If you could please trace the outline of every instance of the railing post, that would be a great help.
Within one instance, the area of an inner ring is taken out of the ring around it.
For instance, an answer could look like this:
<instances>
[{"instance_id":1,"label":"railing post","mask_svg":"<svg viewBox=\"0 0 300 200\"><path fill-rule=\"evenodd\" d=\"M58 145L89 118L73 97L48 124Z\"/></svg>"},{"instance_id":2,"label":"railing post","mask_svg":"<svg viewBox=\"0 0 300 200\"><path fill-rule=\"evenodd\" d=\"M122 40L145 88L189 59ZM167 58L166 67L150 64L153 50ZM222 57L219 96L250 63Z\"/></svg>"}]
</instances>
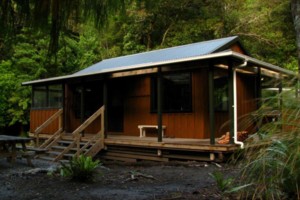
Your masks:
<instances>
[{"instance_id":1,"label":"railing post","mask_svg":"<svg viewBox=\"0 0 300 200\"><path fill-rule=\"evenodd\" d=\"M58 128L59 129L61 129L63 126L63 118L62 113L59 117L58 121L59 119Z\"/></svg>"},{"instance_id":2,"label":"railing post","mask_svg":"<svg viewBox=\"0 0 300 200\"><path fill-rule=\"evenodd\" d=\"M76 154L77 158L79 156L80 146L80 141L81 135L79 134L76 138L77 142L76 140L77 145L76 143L77 149Z\"/></svg>"},{"instance_id":3,"label":"railing post","mask_svg":"<svg viewBox=\"0 0 300 200\"><path fill-rule=\"evenodd\" d=\"M36 134L36 141L35 146L38 147L39 147L39 134Z\"/></svg>"}]
</instances>

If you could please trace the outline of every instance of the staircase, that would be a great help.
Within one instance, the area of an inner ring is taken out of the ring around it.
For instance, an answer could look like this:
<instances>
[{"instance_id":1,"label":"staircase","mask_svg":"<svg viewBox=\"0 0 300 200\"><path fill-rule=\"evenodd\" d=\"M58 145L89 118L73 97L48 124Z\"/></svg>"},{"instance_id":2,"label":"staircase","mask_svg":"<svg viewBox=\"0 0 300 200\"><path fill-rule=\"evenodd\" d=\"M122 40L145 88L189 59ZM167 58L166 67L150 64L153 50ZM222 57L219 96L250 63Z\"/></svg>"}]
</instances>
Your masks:
<instances>
[{"instance_id":1,"label":"staircase","mask_svg":"<svg viewBox=\"0 0 300 200\"><path fill-rule=\"evenodd\" d=\"M43 151L46 153L37 157L54 162L63 161L69 161L72 157L82 155L80 154L93 157L104 148L104 106L99 109L84 122L74 131L71 133L67 134L62 130L61 122L57 132L55 133L43 143L39 146L39 135L43 128L47 127L51 122L58 118L62 118L62 110L60 110L52 116L45 122L37 128L34 134L39 151ZM82 139L84 138L80 135L97 117L101 117L101 130L92 137Z\"/></svg>"},{"instance_id":2,"label":"staircase","mask_svg":"<svg viewBox=\"0 0 300 200\"><path fill-rule=\"evenodd\" d=\"M45 154L39 156L38 158L45 160L56 162L59 161L68 161L74 157L75 156L82 154L93 157L100 151L103 149L103 145L99 137L94 137L87 141L80 141L79 144L79 149L77 146L77 142L75 141L70 137L62 137L50 146L48 146L46 150L46 148L44 148L45 152Z\"/></svg>"}]
</instances>

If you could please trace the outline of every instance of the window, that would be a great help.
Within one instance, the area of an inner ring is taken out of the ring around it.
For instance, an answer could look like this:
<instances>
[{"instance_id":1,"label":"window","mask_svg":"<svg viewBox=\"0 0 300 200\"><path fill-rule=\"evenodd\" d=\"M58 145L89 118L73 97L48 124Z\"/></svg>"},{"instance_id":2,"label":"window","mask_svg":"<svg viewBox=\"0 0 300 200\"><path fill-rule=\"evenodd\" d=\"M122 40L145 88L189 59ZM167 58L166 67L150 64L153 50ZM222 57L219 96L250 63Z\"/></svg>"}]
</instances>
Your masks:
<instances>
[{"instance_id":1,"label":"window","mask_svg":"<svg viewBox=\"0 0 300 200\"><path fill-rule=\"evenodd\" d=\"M163 75L163 81L162 108L163 112L191 112L192 110L192 93L191 78L191 74L189 73L178 73L174 74L171 74ZM157 79L153 77L152 81L151 96L151 111L156 113L157 109Z\"/></svg>"},{"instance_id":2,"label":"window","mask_svg":"<svg viewBox=\"0 0 300 200\"><path fill-rule=\"evenodd\" d=\"M32 107L35 108L57 108L62 107L63 97L63 89L62 85L51 85L47 86L33 86L33 94Z\"/></svg>"},{"instance_id":3,"label":"window","mask_svg":"<svg viewBox=\"0 0 300 200\"><path fill-rule=\"evenodd\" d=\"M36 87L33 87L33 107L37 108L46 107L47 107L47 87L45 86L40 86Z\"/></svg>"},{"instance_id":4,"label":"window","mask_svg":"<svg viewBox=\"0 0 300 200\"><path fill-rule=\"evenodd\" d=\"M214 106L216 111L228 111L228 77L226 76L221 76L223 77L218 77L214 79Z\"/></svg>"},{"instance_id":5,"label":"window","mask_svg":"<svg viewBox=\"0 0 300 200\"><path fill-rule=\"evenodd\" d=\"M81 119L81 103L83 103L83 118L86 119L92 115L95 112L103 105L103 101L102 94L103 94L102 87L97 83L96 83L92 85L75 85L72 87L73 95L73 101L72 106L73 104L73 110L77 119ZM82 100L82 91L83 93L83 102L81 102Z\"/></svg>"}]
</instances>

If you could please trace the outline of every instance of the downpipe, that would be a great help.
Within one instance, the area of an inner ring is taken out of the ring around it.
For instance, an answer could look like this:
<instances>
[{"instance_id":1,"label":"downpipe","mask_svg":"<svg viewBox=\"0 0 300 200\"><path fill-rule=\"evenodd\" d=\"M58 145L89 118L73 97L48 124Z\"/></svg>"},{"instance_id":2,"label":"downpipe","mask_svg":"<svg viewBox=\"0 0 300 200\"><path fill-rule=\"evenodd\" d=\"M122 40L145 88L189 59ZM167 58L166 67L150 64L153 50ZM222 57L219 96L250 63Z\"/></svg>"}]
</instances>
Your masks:
<instances>
[{"instance_id":1,"label":"downpipe","mask_svg":"<svg viewBox=\"0 0 300 200\"><path fill-rule=\"evenodd\" d=\"M238 141L237 118L237 88L236 73L236 69L239 68L247 66L247 60L244 60L244 63L240 65L235 68L233 68L233 100L234 116L234 143L238 145L240 145L241 149L245 148L244 147L244 143L240 141Z\"/></svg>"}]
</instances>

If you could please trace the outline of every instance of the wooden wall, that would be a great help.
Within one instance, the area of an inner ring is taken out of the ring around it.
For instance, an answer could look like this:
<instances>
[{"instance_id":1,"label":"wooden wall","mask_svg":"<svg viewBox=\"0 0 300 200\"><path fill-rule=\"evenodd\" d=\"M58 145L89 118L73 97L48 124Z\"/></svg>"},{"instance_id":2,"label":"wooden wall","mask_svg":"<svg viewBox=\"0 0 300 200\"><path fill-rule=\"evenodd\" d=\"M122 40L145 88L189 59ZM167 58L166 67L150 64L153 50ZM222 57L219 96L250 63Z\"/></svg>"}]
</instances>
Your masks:
<instances>
[{"instance_id":1,"label":"wooden wall","mask_svg":"<svg viewBox=\"0 0 300 200\"><path fill-rule=\"evenodd\" d=\"M208 129L208 112L208 84L207 69L203 69L195 70L192 74L192 88L193 112L189 113L163 113L163 125L167 126L165 133L166 137L187 138L202 138L207 137ZM130 86L130 91L124 102L124 135L139 135L138 125L157 125L157 114L150 112L151 86L150 88L151 77L133 77L134 80Z\"/></svg>"},{"instance_id":2,"label":"wooden wall","mask_svg":"<svg viewBox=\"0 0 300 200\"><path fill-rule=\"evenodd\" d=\"M189 113L163 113L163 125L167 126L165 133L166 137L187 138L210 138L209 132L208 89L208 72L207 68L204 68L193 71L192 76L192 90L193 112ZM150 84L151 80L150 77L138 76L140 77L131 77L129 92L124 102L124 135L133 135L138 136L139 132L138 125L157 125L157 114L150 112L151 98ZM255 95L255 78L247 75L239 74L237 75L238 105L238 117L240 117L255 110L256 110ZM228 112L215 112L216 136L220 137L225 131L228 131L228 125L221 130L220 127L225 123L229 124Z\"/></svg>"},{"instance_id":3,"label":"wooden wall","mask_svg":"<svg viewBox=\"0 0 300 200\"><path fill-rule=\"evenodd\" d=\"M242 131L251 127L250 123L249 125L251 116L247 115L248 114L256 110L257 108L255 89L255 77L251 75L247 75L239 73L237 73L237 101L238 127L238 131ZM229 131L229 113L227 112L216 112L215 116L216 130L216 136L218 137L224 134L228 131Z\"/></svg>"},{"instance_id":4,"label":"wooden wall","mask_svg":"<svg viewBox=\"0 0 300 200\"><path fill-rule=\"evenodd\" d=\"M66 85L65 88L65 110L67 114L67 116L65 119L66 122L65 127L67 133L71 133L75 130L82 124L79 118L75 116L74 107L73 103L75 102L73 101L80 101L80 99L74 99L75 97L73 94L74 87L73 89L70 85ZM99 132L101 128L101 117L99 117L93 121L85 130L85 133L94 134ZM100 87L103 87L103 85L98 83L91 83L92 85L97 84L99 88Z\"/></svg>"},{"instance_id":5,"label":"wooden wall","mask_svg":"<svg viewBox=\"0 0 300 200\"><path fill-rule=\"evenodd\" d=\"M242 49L240 45L236 44L232 45L230 49L233 51L243 54L246 54L246 52Z\"/></svg>"},{"instance_id":6,"label":"wooden wall","mask_svg":"<svg viewBox=\"0 0 300 200\"><path fill-rule=\"evenodd\" d=\"M38 127L41 125L54 114L60 109L41 109L37 110L33 109L30 112L30 132L33 133L37 127ZM40 133L47 134L51 134L55 133L58 129L58 119L54 121L48 126Z\"/></svg>"},{"instance_id":7,"label":"wooden wall","mask_svg":"<svg viewBox=\"0 0 300 200\"><path fill-rule=\"evenodd\" d=\"M208 109L209 105L208 96L208 68L197 69L192 72L192 91L193 111L189 113L163 113L163 125L167 126L165 133L166 137L187 138L209 138L209 113ZM124 112L123 132L120 134L138 136L139 132L138 125L152 125L157 124L157 113L151 113L150 105L151 106L151 76L132 76L123 79L120 84L125 92L123 114ZM238 103L238 117L239 117L256 110L255 93L255 77L238 73L237 77ZM73 96L70 88L65 91L67 97L65 100L65 111L69 114L64 119L66 122L66 132L72 132L81 124L80 119L76 118L72 108ZM31 119L30 128L31 133L59 109L46 109L44 110L31 110L30 117ZM229 130L229 122L228 112L215 112L215 123L216 137L220 136ZM97 133L100 129L100 117L86 129L85 133ZM43 133L54 133L58 127L58 119L43 131ZM221 130L220 127L226 123L228 123ZM99 87L103 87L100 83Z\"/></svg>"}]
</instances>

